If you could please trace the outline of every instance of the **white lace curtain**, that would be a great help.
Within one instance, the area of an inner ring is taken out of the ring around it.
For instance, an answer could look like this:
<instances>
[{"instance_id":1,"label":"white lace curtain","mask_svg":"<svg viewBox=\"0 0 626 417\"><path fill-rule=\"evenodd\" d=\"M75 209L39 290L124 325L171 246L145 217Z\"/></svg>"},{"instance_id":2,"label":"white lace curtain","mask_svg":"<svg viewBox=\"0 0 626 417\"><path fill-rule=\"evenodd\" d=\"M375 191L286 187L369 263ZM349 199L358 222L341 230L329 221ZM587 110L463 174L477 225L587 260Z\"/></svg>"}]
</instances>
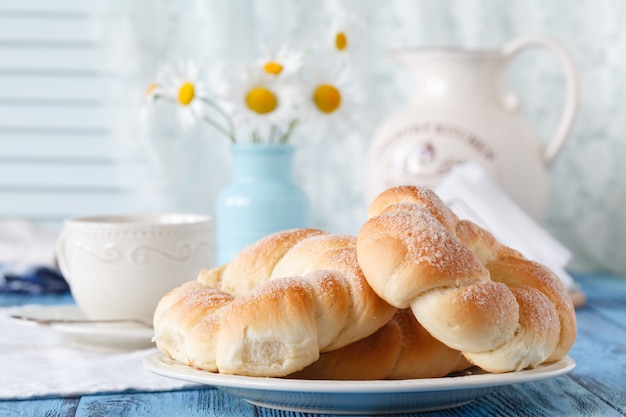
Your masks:
<instances>
[{"instance_id":1,"label":"white lace curtain","mask_svg":"<svg viewBox=\"0 0 626 417\"><path fill-rule=\"evenodd\" d=\"M625 113L626 81L626 3L620 0L529 0L393 0L385 2L351 0L341 4L363 22L352 59L360 101L354 112L354 124L344 131L322 137L314 131L297 131L296 179L310 195L314 226L334 232L356 233L365 216L364 186L365 156L375 127L388 115L402 106L406 99L406 75L386 58L388 50L404 46L447 45L471 47L496 47L519 35L538 33L550 35L566 45L580 67L582 94L579 116L570 140L551 169L551 190L547 229L575 253L572 270L604 270L626 274L626 122ZM93 15L106 43L103 64L108 74L112 136L120 143L120 158L128 174L135 177L137 209L184 210L212 213L217 192L228 180L227 141L205 126L183 133L170 113L162 112L147 128L138 117L144 91L162 64L191 57L204 67L226 69L256 58L261 43L276 47L285 44L302 47L322 41L328 28L330 1L304 2L293 0L212 0L98 1ZM556 127L563 100L563 83L558 62L539 52L523 57L511 72L512 83L523 94L525 114L544 138Z\"/></svg>"}]
</instances>

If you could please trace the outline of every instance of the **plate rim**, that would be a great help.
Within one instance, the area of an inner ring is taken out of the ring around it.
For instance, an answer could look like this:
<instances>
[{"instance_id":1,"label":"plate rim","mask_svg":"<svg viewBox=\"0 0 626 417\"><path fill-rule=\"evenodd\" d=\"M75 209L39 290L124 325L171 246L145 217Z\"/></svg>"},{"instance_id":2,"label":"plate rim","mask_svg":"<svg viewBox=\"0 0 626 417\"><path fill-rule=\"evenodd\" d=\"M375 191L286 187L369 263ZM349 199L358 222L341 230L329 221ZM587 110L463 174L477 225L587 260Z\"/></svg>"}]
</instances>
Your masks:
<instances>
[{"instance_id":1,"label":"plate rim","mask_svg":"<svg viewBox=\"0 0 626 417\"><path fill-rule=\"evenodd\" d=\"M434 378L391 380L342 381L338 380L309 380L286 378L256 377L221 374L199 369L174 361L161 351L156 351L144 357L143 366L148 370L158 375L221 388L235 388L239 390L258 390L288 392L335 394L339 395L352 394L395 393L413 393L488 388L542 380L564 375L575 369L576 363L570 356L566 356L558 361L542 365L533 369L497 374L491 373Z\"/></svg>"},{"instance_id":2,"label":"plate rim","mask_svg":"<svg viewBox=\"0 0 626 417\"><path fill-rule=\"evenodd\" d=\"M104 337L119 339L143 341L152 339L153 335L153 329L138 327L125 327L117 326L113 324L105 326L99 326L95 324L83 323L57 323L43 324L32 321L24 320L16 318L11 318L15 323L49 329L62 333L70 335ZM70 314L66 312L75 313L70 318L77 318L76 313L82 316L80 309L76 304L59 304L55 305L35 304L28 304L19 307L15 311L25 315L36 315L45 318L46 314L51 315L58 313L53 318L58 318L60 313Z\"/></svg>"}]
</instances>

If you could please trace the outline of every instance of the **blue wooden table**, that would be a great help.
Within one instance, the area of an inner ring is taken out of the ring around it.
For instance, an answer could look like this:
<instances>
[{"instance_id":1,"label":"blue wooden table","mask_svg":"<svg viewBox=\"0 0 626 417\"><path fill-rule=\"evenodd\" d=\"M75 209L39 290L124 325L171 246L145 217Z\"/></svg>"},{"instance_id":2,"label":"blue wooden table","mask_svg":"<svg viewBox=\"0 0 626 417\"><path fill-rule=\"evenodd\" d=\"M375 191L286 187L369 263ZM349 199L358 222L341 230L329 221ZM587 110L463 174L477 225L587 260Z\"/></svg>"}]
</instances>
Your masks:
<instances>
[{"instance_id":1,"label":"blue wooden table","mask_svg":"<svg viewBox=\"0 0 626 417\"><path fill-rule=\"evenodd\" d=\"M576 342L569 354L578 364L570 374L547 380L503 387L488 395L459 408L425 414L432 417L448 416L626 416L626 278L596 274L575 277L588 297L586 305L577 310L579 330ZM253 406L237 398L210 387L200 387L196 389L155 393L134 393L99 395L88 395L77 398L60 398L0 401L0 416L256 416L304 416L308 414L277 411ZM0 299L0 306L22 305L35 302L48 304L68 302L69 296L49 296L3 295Z\"/></svg>"}]
</instances>

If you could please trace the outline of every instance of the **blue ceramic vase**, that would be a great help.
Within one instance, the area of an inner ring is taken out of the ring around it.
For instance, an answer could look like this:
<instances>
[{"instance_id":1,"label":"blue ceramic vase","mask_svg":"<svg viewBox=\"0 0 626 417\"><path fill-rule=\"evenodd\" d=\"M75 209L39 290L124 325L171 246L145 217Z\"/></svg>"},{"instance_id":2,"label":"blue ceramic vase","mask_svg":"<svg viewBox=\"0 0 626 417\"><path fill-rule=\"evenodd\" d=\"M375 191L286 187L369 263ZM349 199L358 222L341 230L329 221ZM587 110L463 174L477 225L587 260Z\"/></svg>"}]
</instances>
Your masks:
<instances>
[{"instance_id":1,"label":"blue ceramic vase","mask_svg":"<svg viewBox=\"0 0 626 417\"><path fill-rule=\"evenodd\" d=\"M228 262L245 247L271 233L292 228L307 227L309 223L307 195L292 181L292 168L294 149L291 145L249 144L236 144L231 146L232 168L233 180L218 195L216 211L216 237L217 261L219 265Z\"/></svg>"}]
</instances>

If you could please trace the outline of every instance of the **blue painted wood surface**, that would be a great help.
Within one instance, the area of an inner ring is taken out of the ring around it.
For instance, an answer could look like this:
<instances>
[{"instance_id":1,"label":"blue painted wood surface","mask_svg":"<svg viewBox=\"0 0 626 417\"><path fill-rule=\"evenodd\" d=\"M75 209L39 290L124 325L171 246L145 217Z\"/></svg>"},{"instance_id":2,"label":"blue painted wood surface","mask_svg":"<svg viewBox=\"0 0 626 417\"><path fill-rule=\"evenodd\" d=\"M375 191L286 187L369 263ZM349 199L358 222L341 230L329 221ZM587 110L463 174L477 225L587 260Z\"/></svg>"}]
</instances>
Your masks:
<instances>
[{"instance_id":1,"label":"blue painted wood surface","mask_svg":"<svg viewBox=\"0 0 626 417\"><path fill-rule=\"evenodd\" d=\"M577 340L569 354L577 361L577 368L566 376L544 381L504 387L463 407L425 414L432 417L459 416L626 416L626 277L615 277L603 275L575 276L587 296L587 304L577 310L579 330ZM257 407L210 387L199 387L198 389L158 393L133 393L84 396L80 398L23 400L19 401L0 401L0 416L226 416L250 416L301 417L309 414L278 411ZM0 297L0 306L21 305L35 302L49 304L73 302L70 296L48 296L6 295Z\"/></svg>"}]
</instances>

